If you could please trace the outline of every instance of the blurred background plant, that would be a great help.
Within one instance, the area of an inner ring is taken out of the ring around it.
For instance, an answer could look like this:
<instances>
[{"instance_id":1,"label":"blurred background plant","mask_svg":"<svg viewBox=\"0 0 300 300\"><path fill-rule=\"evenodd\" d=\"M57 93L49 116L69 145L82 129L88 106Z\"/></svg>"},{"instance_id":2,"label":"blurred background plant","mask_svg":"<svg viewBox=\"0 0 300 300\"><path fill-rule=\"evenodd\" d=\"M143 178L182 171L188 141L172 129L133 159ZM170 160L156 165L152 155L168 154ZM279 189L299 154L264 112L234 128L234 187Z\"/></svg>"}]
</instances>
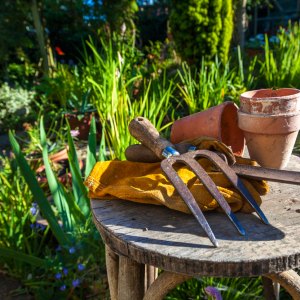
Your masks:
<instances>
[{"instance_id":1,"label":"blurred background plant","mask_svg":"<svg viewBox=\"0 0 300 300\"><path fill-rule=\"evenodd\" d=\"M223 66L216 55L215 61L208 65L205 64L203 59L200 70L190 68L187 64L183 63L181 68L178 73L181 82L177 84L180 91L180 96L185 102L188 108L190 114L194 113L198 111L205 110L212 106L218 105L225 101L232 101L239 102L239 94L246 90L243 82L244 74L238 71L244 72L238 68L231 68L229 62L224 65Z\"/></svg>"},{"instance_id":2,"label":"blurred background plant","mask_svg":"<svg viewBox=\"0 0 300 300\"><path fill-rule=\"evenodd\" d=\"M22 129L23 122L31 122L35 118L34 105L38 104L35 102L35 92L19 87L14 88L9 86L8 83L3 83L0 88L0 133L7 132L10 128L14 128L18 130Z\"/></svg>"},{"instance_id":3,"label":"blurred background plant","mask_svg":"<svg viewBox=\"0 0 300 300\"><path fill-rule=\"evenodd\" d=\"M289 23L287 29L281 28L276 36L275 43L270 42L267 36L265 36L264 53L264 58L260 60L261 67L260 72L260 76L263 81L262 82L265 86L277 88L284 87L299 87L300 67L300 23Z\"/></svg>"},{"instance_id":4,"label":"blurred background plant","mask_svg":"<svg viewBox=\"0 0 300 300\"><path fill-rule=\"evenodd\" d=\"M213 61L215 56L218 55L221 62L227 63L229 49L233 31L233 21L232 0L218 1L197 1L193 0L185 1L181 1L173 0L171 8L170 21L170 28L178 51L183 59L190 63L198 66L203 62L203 58L207 61Z\"/></svg>"}]
</instances>

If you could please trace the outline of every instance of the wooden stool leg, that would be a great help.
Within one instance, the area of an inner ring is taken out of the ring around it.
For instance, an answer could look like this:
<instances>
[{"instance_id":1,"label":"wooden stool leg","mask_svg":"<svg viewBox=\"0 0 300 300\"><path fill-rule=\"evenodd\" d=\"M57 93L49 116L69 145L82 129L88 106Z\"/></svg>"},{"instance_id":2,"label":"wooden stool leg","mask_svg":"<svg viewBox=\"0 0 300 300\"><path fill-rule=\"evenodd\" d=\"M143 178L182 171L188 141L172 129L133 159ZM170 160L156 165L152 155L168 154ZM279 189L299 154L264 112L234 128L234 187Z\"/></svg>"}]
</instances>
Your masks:
<instances>
[{"instance_id":1,"label":"wooden stool leg","mask_svg":"<svg viewBox=\"0 0 300 300\"><path fill-rule=\"evenodd\" d=\"M158 275L158 268L155 267L150 265L145 265L145 293L147 290L156 279Z\"/></svg>"},{"instance_id":2,"label":"wooden stool leg","mask_svg":"<svg viewBox=\"0 0 300 300\"><path fill-rule=\"evenodd\" d=\"M119 262L119 257L109 246L105 245L106 263L107 274L109 287L111 300L118 300L118 282Z\"/></svg>"},{"instance_id":3,"label":"wooden stool leg","mask_svg":"<svg viewBox=\"0 0 300 300\"><path fill-rule=\"evenodd\" d=\"M278 283L283 287L284 287L287 292L292 296L294 300L300 300L300 277L295 271L292 270L286 271L279 273L269 274L263 275L269 278L273 281Z\"/></svg>"},{"instance_id":4,"label":"wooden stool leg","mask_svg":"<svg viewBox=\"0 0 300 300\"><path fill-rule=\"evenodd\" d=\"M144 283L145 269L145 265L136 262L124 256L119 256L119 266L118 289L118 300L139 300L143 299L144 293Z\"/></svg>"},{"instance_id":5,"label":"wooden stool leg","mask_svg":"<svg viewBox=\"0 0 300 300\"><path fill-rule=\"evenodd\" d=\"M190 276L186 275L178 274L165 271L163 273L158 276L158 277L148 289L144 296L143 300L161 300L173 289L179 284L191 278Z\"/></svg>"},{"instance_id":6,"label":"wooden stool leg","mask_svg":"<svg viewBox=\"0 0 300 300\"><path fill-rule=\"evenodd\" d=\"M276 300L276 298L274 290L273 282L270 278L263 276L262 275L262 280L264 291L264 298L267 300Z\"/></svg>"}]
</instances>

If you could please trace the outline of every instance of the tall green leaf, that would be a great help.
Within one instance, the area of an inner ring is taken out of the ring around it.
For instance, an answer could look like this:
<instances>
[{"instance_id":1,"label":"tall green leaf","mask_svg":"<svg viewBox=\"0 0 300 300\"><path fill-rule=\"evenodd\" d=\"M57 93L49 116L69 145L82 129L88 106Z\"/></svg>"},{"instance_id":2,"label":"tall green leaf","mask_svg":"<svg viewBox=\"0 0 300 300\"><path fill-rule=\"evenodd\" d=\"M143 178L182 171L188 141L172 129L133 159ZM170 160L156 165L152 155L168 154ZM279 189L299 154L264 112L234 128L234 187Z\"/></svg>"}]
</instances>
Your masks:
<instances>
[{"instance_id":1,"label":"tall green leaf","mask_svg":"<svg viewBox=\"0 0 300 300\"><path fill-rule=\"evenodd\" d=\"M48 201L43 191L39 185L34 172L30 168L20 149L20 147L18 143L11 132L9 132L9 138L17 163L20 168L25 180L29 187L33 195L34 199L38 204L40 209L43 216L47 221L54 235L58 241L62 245L66 245L71 244L67 236L60 226Z\"/></svg>"},{"instance_id":2,"label":"tall green leaf","mask_svg":"<svg viewBox=\"0 0 300 300\"><path fill-rule=\"evenodd\" d=\"M45 167L46 176L48 181L49 188L53 197L54 202L58 210L59 215L63 223L63 225L66 231L72 231L72 219L69 207L66 198L67 196L62 186L58 181L51 167L48 156L47 144L46 135L43 124L43 118L41 118L40 125L40 137L42 148L43 159Z\"/></svg>"},{"instance_id":3,"label":"tall green leaf","mask_svg":"<svg viewBox=\"0 0 300 300\"><path fill-rule=\"evenodd\" d=\"M104 121L102 124L102 128L101 139L99 147L98 160L101 161L105 161L107 160L106 149L105 134L105 130L106 124Z\"/></svg>"}]
</instances>

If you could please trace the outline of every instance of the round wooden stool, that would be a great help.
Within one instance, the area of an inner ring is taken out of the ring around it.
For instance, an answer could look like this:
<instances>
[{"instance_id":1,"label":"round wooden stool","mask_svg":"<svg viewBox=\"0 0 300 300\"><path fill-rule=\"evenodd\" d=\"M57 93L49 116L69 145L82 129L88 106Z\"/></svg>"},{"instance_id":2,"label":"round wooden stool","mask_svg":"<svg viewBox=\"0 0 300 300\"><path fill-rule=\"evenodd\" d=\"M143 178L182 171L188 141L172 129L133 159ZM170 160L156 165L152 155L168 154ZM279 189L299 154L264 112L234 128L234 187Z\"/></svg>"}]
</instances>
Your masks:
<instances>
[{"instance_id":1,"label":"round wooden stool","mask_svg":"<svg viewBox=\"0 0 300 300\"><path fill-rule=\"evenodd\" d=\"M262 209L270 221L270 225L263 224L256 214L236 214L246 232L245 236L240 236L229 220L221 213L214 212L204 213L219 243L219 247L215 249L193 216L185 214L160 206L140 204L119 200L91 200L94 221L106 245L106 263L111 299L126 300L156 300L161 299L177 285L194 276L237 277L247 277L263 275L265 285L272 286L272 281L281 284L294 299L300 299L300 278L293 269L300 267L300 186L278 183L270 183L271 190L263 199ZM300 158L292 156L289 166L291 170L300 171ZM275 299L271 290L267 290L265 294L267 299ZM157 278L157 268L164 270Z\"/></svg>"}]
</instances>

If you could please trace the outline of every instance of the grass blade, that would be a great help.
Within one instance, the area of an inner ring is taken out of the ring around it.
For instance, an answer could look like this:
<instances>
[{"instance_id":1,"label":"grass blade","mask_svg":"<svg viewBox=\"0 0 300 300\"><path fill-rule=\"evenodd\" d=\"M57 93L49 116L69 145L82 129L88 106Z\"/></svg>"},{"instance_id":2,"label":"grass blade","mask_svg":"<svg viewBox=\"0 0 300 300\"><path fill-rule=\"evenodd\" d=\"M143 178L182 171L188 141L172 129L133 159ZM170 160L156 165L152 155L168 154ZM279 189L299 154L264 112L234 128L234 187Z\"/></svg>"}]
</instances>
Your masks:
<instances>
[{"instance_id":1,"label":"grass blade","mask_svg":"<svg viewBox=\"0 0 300 300\"><path fill-rule=\"evenodd\" d=\"M96 142L97 144L96 137L96 125L95 118L94 115L91 121L90 130L88 140L88 145L86 161L85 176L86 179L88 175L89 175L96 162Z\"/></svg>"}]
</instances>

